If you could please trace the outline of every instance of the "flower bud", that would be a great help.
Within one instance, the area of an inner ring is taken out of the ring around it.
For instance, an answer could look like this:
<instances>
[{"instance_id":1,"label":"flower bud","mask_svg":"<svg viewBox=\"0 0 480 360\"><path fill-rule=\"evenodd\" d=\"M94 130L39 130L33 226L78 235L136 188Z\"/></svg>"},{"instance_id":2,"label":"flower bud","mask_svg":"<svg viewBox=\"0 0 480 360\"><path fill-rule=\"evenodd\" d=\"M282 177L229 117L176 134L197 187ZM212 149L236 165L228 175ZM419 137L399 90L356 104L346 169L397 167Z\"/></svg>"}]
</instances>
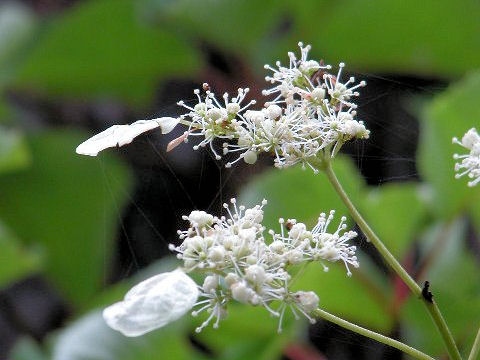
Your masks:
<instances>
[{"instance_id":1,"label":"flower bud","mask_svg":"<svg viewBox=\"0 0 480 360\"><path fill-rule=\"evenodd\" d=\"M217 288L218 284L218 276L216 275L210 275L205 278L204 282L202 287L204 292L208 294L208 293L212 293Z\"/></svg>"},{"instance_id":2,"label":"flower bud","mask_svg":"<svg viewBox=\"0 0 480 360\"><path fill-rule=\"evenodd\" d=\"M208 259L212 261L217 263L223 261L225 257L225 249L221 246L215 246L211 248L210 247L208 254Z\"/></svg>"},{"instance_id":3,"label":"flower bud","mask_svg":"<svg viewBox=\"0 0 480 360\"><path fill-rule=\"evenodd\" d=\"M248 287L245 283L241 282L235 282L231 287L232 295L233 299L234 299L242 303L247 303L250 301L254 294L253 290Z\"/></svg>"},{"instance_id":4,"label":"flower bud","mask_svg":"<svg viewBox=\"0 0 480 360\"><path fill-rule=\"evenodd\" d=\"M313 99L318 102L323 100L325 97L326 93L325 89L321 88L315 88L311 93L312 99Z\"/></svg>"},{"instance_id":5,"label":"flower bud","mask_svg":"<svg viewBox=\"0 0 480 360\"><path fill-rule=\"evenodd\" d=\"M295 293L294 292L294 296L298 305L302 307L302 308L305 312L309 313L317 309L318 308L319 300L318 296L313 292L311 291L306 292L304 291L299 291Z\"/></svg>"},{"instance_id":6,"label":"flower bud","mask_svg":"<svg viewBox=\"0 0 480 360\"><path fill-rule=\"evenodd\" d=\"M226 286L230 288L232 285L239 281L239 276L233 273L228 273L226 277L225 278L225 282Z\"/></svg>"},{"instance_id":7,"label":"flower bud","mask_svg":"<svg viewBox=\"0 0 480 360\"><path fill-rule=\"evenodd\" d=\"M279 106L275 104L268 106L266 109L267 116L271 119L275 119L279 118L282 114L282 108Z\"/></svg>"},{"instance_id":8,"label":"flower bud","mask_svg":"<svg viewBox=\"0 0 480 360\"><path fill-rule=\"evenodd\" d=\"M228 103L226 107L228 113L231 114L237 114L240 110L240 105L237 103Z\"/></svg>"},{"instance_id":9,"label":"flower bud","mask_svg":"<svg viewBox=\"0 0 480 360\"><path fill-rule=\"evenodd\" d=\"M266 274L265 270L262 266L258 265L254 264L256 265L251 265L246 269L245 274L245 278L253 283L257 285L260 285L264 283L266 279Z\"/></svg>"},{"instance_id":10,"label":"flower bud","mask_svg":"<svg viewBox=\"0 0 480 360\"><path fill-rule=\"evenodd\" d=\"M254 164L257 160L257 154L255 151L249 150L250 151L246 151L243 155L243 160L244 158L245 163L250 164Z\"/></svg>"},{"instance_id":11,"label":"flower bud","mask_svg":"<svg viewBox=\"0 0 480 360\"><path fill-rule=\"evenodd\" d=\"M199 227L203 227L207 225L211 225L213 221L213 216L203 211L193 210L188 217L188 220L194 225Z\"/></svg>"}]
</instances>

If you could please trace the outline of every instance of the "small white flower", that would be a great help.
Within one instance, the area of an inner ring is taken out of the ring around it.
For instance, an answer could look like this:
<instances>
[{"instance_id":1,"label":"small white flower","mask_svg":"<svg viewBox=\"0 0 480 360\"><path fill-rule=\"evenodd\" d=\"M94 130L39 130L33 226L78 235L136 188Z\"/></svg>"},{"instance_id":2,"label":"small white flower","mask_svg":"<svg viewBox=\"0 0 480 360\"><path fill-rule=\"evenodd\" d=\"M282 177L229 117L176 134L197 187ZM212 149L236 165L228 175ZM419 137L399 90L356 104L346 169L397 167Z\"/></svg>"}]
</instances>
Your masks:
<instances>
[{"instance_id":1,"label":"small white flower","mask_svg":"<svg viewBox=\"0 0 480 360\"><path fill-rule=\"evenodd\" d=\"M328 230L329 225L334 217L335 211L331 210L327 218L325 213L321 214L316 225L312 230L312 245L309 250L309 254L314 259L323 259L331 262L335 262L339 260L343 261L347 270L347 275L351 276L352 274L349 268L349 264L358 269L359 265L358 260L355 254L356 250L356 246L349 245L348 241L356 237L357 233L353 231L344 231L347 227L346 223L346 217L342 217L338 226L334 233L329 233Z\"/></svg>"},{"instance_id":2,"label":"small white flower","mask_svg":"<svg viewBox=\"0 0 480 360\"><path fill-rule=\"evenodd\" d=\"M114 125L94 136L82 143L76 148L76 152L81 155L96 156L101 151L107 148L126 145L132 142L134 138L145 132L160 127L163 135L172 131L181 119L169 117L164 117L162 118L147 120L140 120L128 125Z\"/></svg>"},{"instance_id":3,"label":"small white flower","mask_svg":"<svg viewBox=\"0 0 480 360\"><path fill-rule=\"evenodd\" d=\"M458 179L466 174L472 180L468 182L468 186L472 187L476 185L480 182L480 137L475 128L472 128L463 136L460 142L455 136L453 139L453 143L460 145L469 151L469 153L460 155L458 154L454 154L454 159L459 160L455 165L455 172L459 172L454 177Z\"/></svg>"},{"instance_id":4,"label":"small white flower","mask_svg":"<svg viewBox=\"0 0 480 360\"><path fill-rule=\"evenodd\" d=\"M358 88L366 86L366 82L362 81L356 85L353 85L355 81L355 77L350 77L346 82L342 83L341 78L342 72L345 65L343 62L339 64L339 69L336 77L331 74L324 74L324 79L328 94L341 106L354 107L355 109L356 105L349 101L352 97L358 97L359 93L356 91Z\"/></svg>"},{"instance_id":5,"label":"small white flower","mask_svg":"<svg viewBox=\"0 0 480 360\"><path fill-rule=\"evenodd\" d=\"M312 77L317 70L327 70L331 69L331 65L321 65L316 61L308 60L308 54L311 48L310 44L305 46L300 41L298 44L301 52L301 56L299 60L292 51L288 53L289 61L289 67L282 66L278 60L276 63L277 68L265 64L264 68L273 72L272 76L266 76L265 80L275 86L263 91L263 95L268 96L268 95L277 94L273 102L278 103L293 103L295 95L305 93L304 87L314 88L316 86L312 81Z\"/></svg>"},{"instance_id":6,"label":"small white flower","mask_svg":"<svg viewBox=\"0 0 480 360\"><path fill-rule=\"evenodd\" d=\"M212 215L208 214L204 211L199 211L195 210L191 212L191 213L188 217L188 219L193 225L197 227L202 228L208 225L211 225L213 221L214 217Z\"/></svg>"},{"instance_id":7,"label":"small white flower","mask_svg":"<svg viewBox=\"0 0 480 360\"><path fill-rule=\"evenodd\" d=\"M106 308L103 312L103 316L107 324L112 328L130 337L139 336L153 330L161 327L180 318L194 306L197 300L199 293L197 286L193 280L181 270L175 270L175 271L159 274L139 283L130 290L125 296L124 300L116 303Z\"/></svg>"}]
</instances>

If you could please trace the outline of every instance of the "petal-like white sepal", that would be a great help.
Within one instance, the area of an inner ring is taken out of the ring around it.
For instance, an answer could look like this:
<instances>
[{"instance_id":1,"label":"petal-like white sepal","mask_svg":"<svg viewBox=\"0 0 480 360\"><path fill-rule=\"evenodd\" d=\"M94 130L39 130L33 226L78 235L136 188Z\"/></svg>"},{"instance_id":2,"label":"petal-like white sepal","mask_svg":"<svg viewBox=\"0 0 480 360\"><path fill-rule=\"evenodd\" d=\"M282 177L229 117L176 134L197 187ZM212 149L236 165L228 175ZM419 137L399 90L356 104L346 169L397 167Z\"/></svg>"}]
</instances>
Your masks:
<instances>
[{"instance_id":1,"label":"petal-like white sepal","mask_svg":"<svg viewBox=\"0 0 480 360\"><path fill-rule=\"evenodd\" d=\"M193 307L197 300L199 293L197 285L190 277L180 270L160 274L152 277L134 286L125 296L124 300L116 303L106 308L103 312L103 316L107 324L112 328L122 333L126 336L139 336L153 330L161 327L180 318Z\"/></svg>"},{"instance_id":2,"label":"petal-like white sepal","mask_svg":"<svg viewBox=\"0 0 480 360\"><path fill-rule=\"evenodd\" d=\"M140 120L128 125L114 125L94 136L82 143L76 148L76 152L79 154L91 156L96 156L101 151L107 148L118 146L122 146L131 143L133 139L143 133L151 130L160 127L163 134L170 132L179 123L179 119L168 117L164 117L150 120Z\"/></svg>"},{"instance_id":3,"label":"petal-like white sepal","mask_svg":"<svg viewBox=\"0 0 480 360\"><path fill-rule=\"evenodd\" d=\"M162 134L166 134L170 132L179 124L180 118L164 117L161 118L151 120L153 121L154 120L158 123L161 128Z\"/></svg>"}]
</instances>

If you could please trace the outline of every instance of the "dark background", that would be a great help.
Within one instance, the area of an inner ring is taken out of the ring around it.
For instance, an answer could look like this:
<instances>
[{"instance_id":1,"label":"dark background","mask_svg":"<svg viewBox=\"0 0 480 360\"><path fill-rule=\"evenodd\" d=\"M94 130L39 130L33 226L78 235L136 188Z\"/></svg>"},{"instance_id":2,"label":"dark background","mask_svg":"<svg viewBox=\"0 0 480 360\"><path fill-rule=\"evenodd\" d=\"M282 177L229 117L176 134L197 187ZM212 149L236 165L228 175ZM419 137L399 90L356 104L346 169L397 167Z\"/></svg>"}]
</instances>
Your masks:
<instances>
[{"instance_id":1,"label":"dark background","mask_svg":"<svg viewBox=\"0 0 480 360\"><path fill-rule=\"evenodd\" d=\"M259 97L264 85L262 64L286 59L286 49L294 50L299 39L313 45L312 57L334 64L345 60L349 74L367 81L367 87L362 89L358 112L371 132L371 139L348 144L342 151L350 156L369 185L375 187L391 182L417 182L423 180L417 169L416 158L422 106L480 64L479 6L476 2L462 1L453 5L448 2L380 1L375 5L367 1L309 1L301 2L207 1L203 2L147 0L137 1L67 0L26 0L0 3L0 10L10 21L4 21L7 46L0 45L2 99L2 127L14 130L30 148L29 160L13 172L21 172L34 160L39 134L67 129L76 133L67 136L73 144L111 125L129 123L139 119L182 114L177 100L193 101L193 89L207 81L216 93L235 92L238 87L250 86L252 97ZM174 135L164 137L155 132L142 136L129 146L110 150L106 158L88 159L95 169L108 172L111 157L126 172L125 188L117 194L109 220L101 224L110 240L104 244L101 283L80 302L72 301L76 293L57 285L58 270L48 265L33 265L0 284L0 359L6 359L19 339L29 338L44 345L52 332L63 327L90 307L94 293L134 274L168 254L167 243L176 242L176 230L183 227L181 216L194 209L206 209L218 215L223 201L237 194L248 180L272 168L272 159L263 156L255 166L240 165L228 170L205 150L194 152L190 144L183 144L169 154L165 153L166 144L183 130L177 129ZM283 357L293 359L401 359L400 353L329 324L320 323L310 328L311 347L293 345L283 350ZM108 198L115 177L98 175L99 183L83 182L82 173L66 174L78 188L78 198L98 186ZM23 226L17 237L33 254L40 248L39 263L48 263L54 255L45 254L40 239L26 238ZM32 197L31 207L42 223L49 210ZM68 250L69 239L64 239L62 256L74 258L90 255ZM22 222L11 218L28 215L7 213L5 224L13 230ZM67 223L82 228L82 219L66 213ZM366 250L384 272L385 266L366 245ZM43 190L48 193L51 187L62 186L53 179ZM400 325L392 327L391 336L400 336L401 329ZM74 197L67 200L64 209L76 206ZM62 283L82 282L82 275ZM475 237L472 243L478 258L478 241ZM73 146L67 156L76 157Z\"/></svg>"}]
</instances>

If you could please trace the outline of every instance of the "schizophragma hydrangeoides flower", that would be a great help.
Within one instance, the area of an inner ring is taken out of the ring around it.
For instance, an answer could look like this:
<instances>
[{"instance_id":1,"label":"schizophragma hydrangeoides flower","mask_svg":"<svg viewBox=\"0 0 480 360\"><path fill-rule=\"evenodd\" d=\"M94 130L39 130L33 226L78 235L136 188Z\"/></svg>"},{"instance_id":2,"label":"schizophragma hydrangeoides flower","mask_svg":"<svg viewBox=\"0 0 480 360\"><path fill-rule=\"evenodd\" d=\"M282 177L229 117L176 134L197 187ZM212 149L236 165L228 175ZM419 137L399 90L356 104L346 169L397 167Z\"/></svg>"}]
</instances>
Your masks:
<instances>
[{"instance_id":1,"label":"schizophragma hydrangeoides flower","mask_svg":"<svg viewBox=\"0 0 480 360\"><path fill-rule=\"evenodd\" d=\"M461 141L455 137L453 139L453 143L460 145L467 150L467 154L455 154L453 158L459 161L455 165L456 179L466 175L472 180L468 182L468 186L472 187L476 185L480 182L480 137L475 128L471 128L462 138Z\"/></svg>"},{"instance_id":2,"label":"schizophragma hydrangeoides flower","mask_svg":"<svg viewBox=\"0 0 480 360\"><path fill-rule=\"evenodd\" d=\"M226 168L243 159L248 164L255 163L259 154L266 153L274 156L274 165L280 169L300 163L318 173L319 160L326 156L334 156L345 142L354 139L368 139L369 132L362 121L357 119L355 98L359 96L358 90L367 84L363 81L356 83L354 76L343 80L344 63L340 63L335 74L330 73L332 66L324 65L322 61L308 59L310 47L299 43L300 59L292 52L288 52L289 64L285 67L278 60L275 67L264 65L272 74L264 77L271 87L263 90L263 94L267 97L263 107L255 110L251 107L256 104L255 100L245 101L250 89L239 88L235 97L226 93L219 99L205 83L202 90L194 90L197 100L195 104L188 104L182 100L177 103L188 111L178 118L163 118L151 120L144 120L128 125L116 125L86 141L77 148L77 153L95 156L98 152L108 147L121 146L130 142L137 136L156 127L161 127L163 133L170 132L178 123L186 126L185 132L169 144L168 151L193 137L200 137L201 141L194 146L194 150L208 146L218 161L225 155L234 160L226 162ZM213 142L218 139L222 142L222 150L216 150Z\"/></svg>"},{"instance_id":3,"label":"schizophragma hydrangeoides flower","mask_svg":"<svg viewBox=\"0 0 480 360\"><path fill-rule=\"evenodd\" d=\"M341 261L346 265L347 275L352 275L348 266L359 267L355 253L356 247L347 243L358 234L346 230L345 217L341 218L339 224L333 231L329 230L335 211L320 214L316 225L310 229L304 224L293 219L279 219L280 232L266 231L263 223L265 200L259 205L249 208L237 204L235 199L231 199L230 204L224 204L225 216L217 217L202 211L193 211L182 219L188 222L188 228L177 232L182 243L176 247L172 243L169 247L183 263L183 269L155 276L137 285L128 292L124 300L109 307L104 311L104 317L111 327L129 336L136 336L165 325L193 309L192 315L197 316L206 312L206 318L195 331L199 332L211 323L214 328L219 328L220 321L226 317L228 304L233 301L252 306L263 307L270 315L278 318L278 331L282 331L282 321L288 308L297 319L301 315L313 323L312 312L319 306L319 298L313 291L293 291L292 270L298 265L321 262L327 272L327 262ZM197 286L187 274L193 271L202 275L202 282Z\"/></svg>"}]
</instances>

